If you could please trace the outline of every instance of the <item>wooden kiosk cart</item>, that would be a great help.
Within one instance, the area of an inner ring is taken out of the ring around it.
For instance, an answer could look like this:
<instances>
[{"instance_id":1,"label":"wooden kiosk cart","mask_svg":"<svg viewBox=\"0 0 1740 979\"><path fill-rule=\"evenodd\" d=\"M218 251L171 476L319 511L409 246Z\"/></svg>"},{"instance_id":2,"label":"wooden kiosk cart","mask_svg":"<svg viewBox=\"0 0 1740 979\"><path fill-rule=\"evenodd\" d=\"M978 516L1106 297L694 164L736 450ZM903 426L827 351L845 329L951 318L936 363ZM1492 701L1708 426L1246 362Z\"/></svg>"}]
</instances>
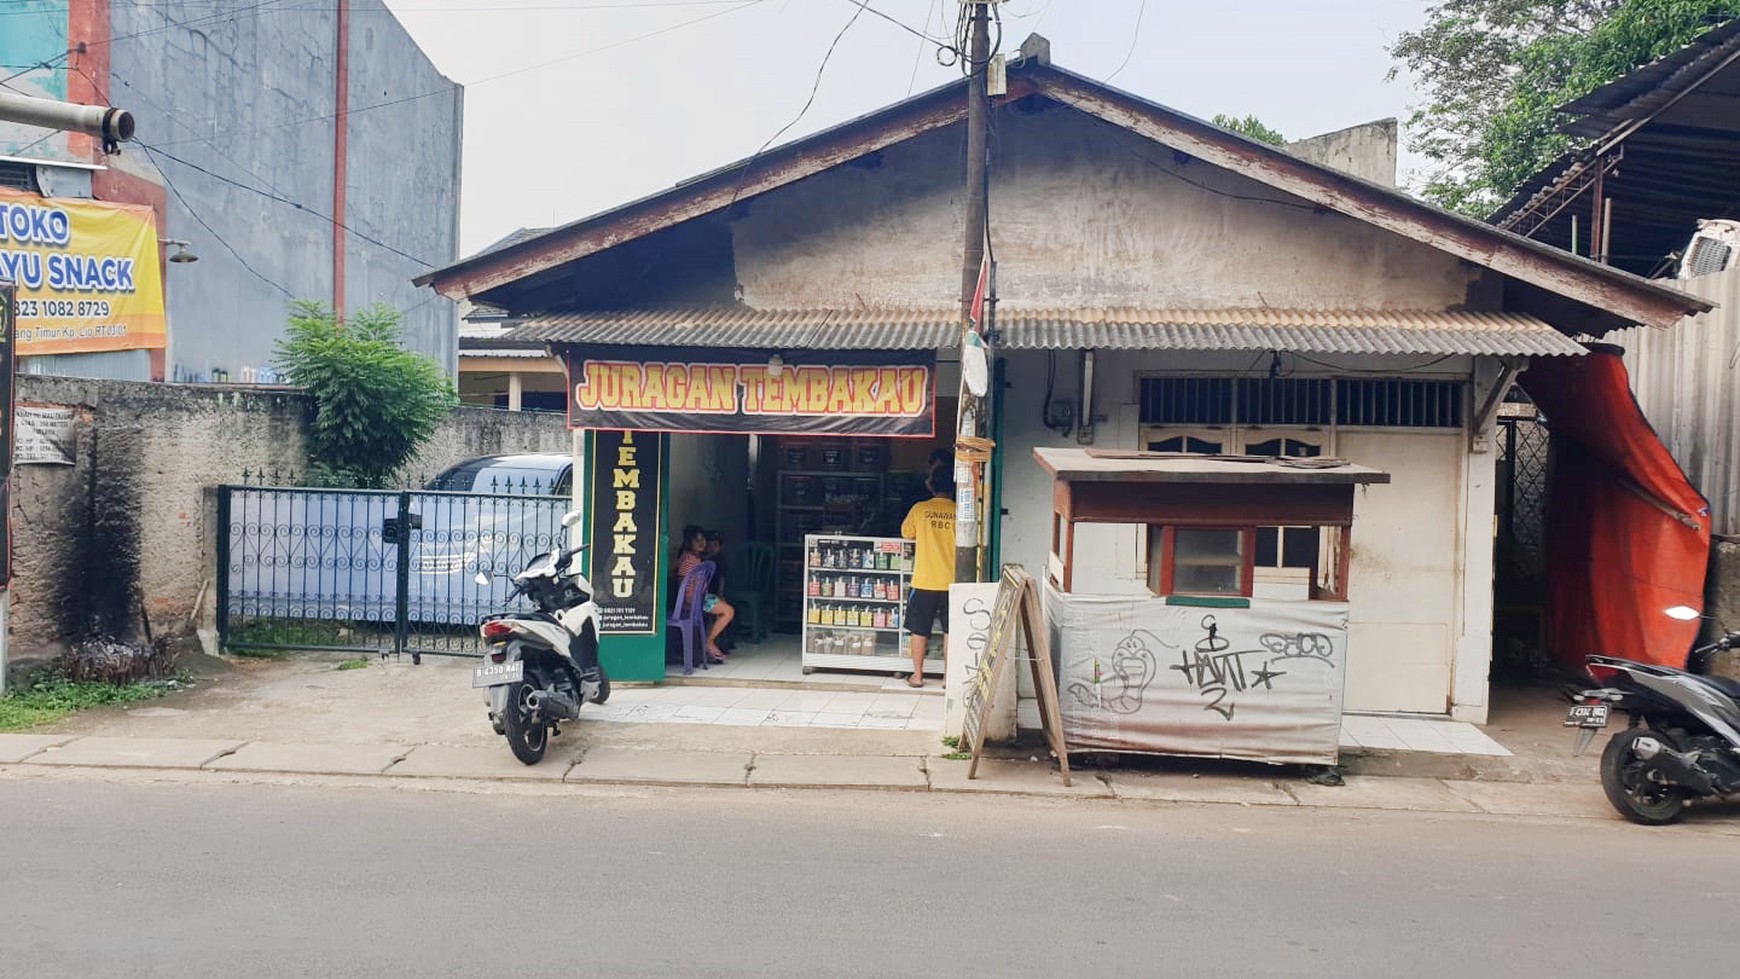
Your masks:
<instances>
[{"instance_id":1,"label":"wooden kiosk cart","mask_svg":"<svg viewBox=\"0 0 1740 979\"><path fill-rule=\"evenodd\" d=\"M1347 648L1350 537L1361 485L1389 482L1389 474L1336 459L1206 456L1037 447L1035 459L1054 479L1052 531L1043 602L1058 672L1063 728L1072 750L1091 749L1331 765L1337 760ZM1076 562L1077 529L1082 524L1118 524L1117 544L1145 555L1146 594L1134 580L1109 578L1100 537L1090 566Z\"/></svg>"}]
</instances>

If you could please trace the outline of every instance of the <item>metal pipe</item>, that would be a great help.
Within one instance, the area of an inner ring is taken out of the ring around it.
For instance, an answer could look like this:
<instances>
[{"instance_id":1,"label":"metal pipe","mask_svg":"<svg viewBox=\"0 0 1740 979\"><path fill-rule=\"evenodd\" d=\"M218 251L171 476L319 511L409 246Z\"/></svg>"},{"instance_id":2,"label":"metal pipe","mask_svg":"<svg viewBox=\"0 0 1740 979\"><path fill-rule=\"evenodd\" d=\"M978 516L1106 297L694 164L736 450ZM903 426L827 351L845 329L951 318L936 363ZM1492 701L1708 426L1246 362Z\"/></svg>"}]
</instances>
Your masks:
<instances>
[{"instance_id":1,"label":"metal pipe","mask_svg":"<svg viewBox=\"0 0 1740 979\"><path fill-rule=\"evenodd\" d=\"M1080 382L1077 436L1078 443L1085 445L1092 444L1095 436L1094 389L1096 358L1096 352L1091 349L1081 351L1080 370Z\"/></svg>"},{"instance_id":2,"label":"metal pipe","mask_svg":"<svg viewBox=\"0 0 1740 979\"><path fill-rule=\"evenodd\" d=\"M0 91L0 121L79 133L102 139L107 145L132 140L135 130L135 122L131 112L113 107L94 106L44 99Z\"/></svg>"}]
</instances>

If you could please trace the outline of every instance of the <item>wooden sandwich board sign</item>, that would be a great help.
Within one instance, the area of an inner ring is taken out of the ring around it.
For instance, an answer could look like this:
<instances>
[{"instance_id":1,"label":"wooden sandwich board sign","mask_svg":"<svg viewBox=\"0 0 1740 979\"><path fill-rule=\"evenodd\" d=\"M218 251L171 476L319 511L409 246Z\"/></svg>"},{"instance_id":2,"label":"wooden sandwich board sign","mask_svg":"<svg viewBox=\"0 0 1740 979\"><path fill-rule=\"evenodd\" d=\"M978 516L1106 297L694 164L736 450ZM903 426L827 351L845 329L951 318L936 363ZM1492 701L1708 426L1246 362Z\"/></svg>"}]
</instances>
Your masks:
<instances>
[{"instance_id":1,"label":"wooden sandwich board sign","mask_svg":"<svg viewBox=\"0 0 1740 979\"><path fill-rule=\"evenodd\" d=\"M1042 726L1050 748L1057 758L1065 787L1071 784L1067 750L1062 729L1057 688L1049 648L1049 634L1044 625L1036 580L1020 565L1004 566L987 640L978 661L971 667L963 700L965 712L961 749L972 754L967 778L974 779L984 746L984 733L1003 674L1010 662L1018 627L1028 655L1024 657L1031 665Z\"/></svg>"}]
</instances>

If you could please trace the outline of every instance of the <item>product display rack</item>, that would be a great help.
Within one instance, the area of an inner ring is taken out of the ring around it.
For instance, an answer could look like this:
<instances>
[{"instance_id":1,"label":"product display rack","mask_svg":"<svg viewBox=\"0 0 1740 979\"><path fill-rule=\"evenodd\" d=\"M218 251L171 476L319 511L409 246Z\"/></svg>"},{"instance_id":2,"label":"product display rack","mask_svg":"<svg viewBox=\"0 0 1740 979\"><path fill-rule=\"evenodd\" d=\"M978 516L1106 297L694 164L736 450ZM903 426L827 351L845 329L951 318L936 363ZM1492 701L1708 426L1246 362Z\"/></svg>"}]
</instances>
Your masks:
<instances>
[{"instance_id":1,"label":"product display rack","mask_svg":"<svg viewBox=\"0 0 1740 979\"><path fill-rule=\"evenodd\" d=\"M777 447L779 457L775 541L778 554L775 623L783 631L798 631L805 622L807 582L805 540L810 535L859 531L863 515L881 503L886 492L887 446L880 440L781 438Z\"/></svg>"},{"instance_id":2,"label":"product display rack","mask_svg":"<svg viewBox=\"0 0 1740 979\"><path fill-rule=\"evenodd\" d=\"M911 671L911 661L903 630L913 559L913 543L903 539L813 534L804 537L803 670L807 674L818 668L898 673ZM940 641L929 652L924 670L928 673L940 674L943 668Z\"/></svg>"}]
</instances>

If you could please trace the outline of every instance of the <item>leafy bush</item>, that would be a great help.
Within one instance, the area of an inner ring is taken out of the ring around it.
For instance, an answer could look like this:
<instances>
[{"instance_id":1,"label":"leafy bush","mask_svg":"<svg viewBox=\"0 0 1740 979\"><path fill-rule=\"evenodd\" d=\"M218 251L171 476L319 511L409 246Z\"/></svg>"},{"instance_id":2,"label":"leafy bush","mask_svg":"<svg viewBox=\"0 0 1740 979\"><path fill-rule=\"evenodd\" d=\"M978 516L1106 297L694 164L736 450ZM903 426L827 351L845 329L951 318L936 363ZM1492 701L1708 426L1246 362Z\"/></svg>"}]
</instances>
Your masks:
<instances>
[{"instance_id":1,"label":"leafy bush","mask_svg":"<svg viewBox=\"0 0 1740 979\"><path fill-rule=\"evenodd\" d=\"M309 482L314 485L383 489L434 431L442 417L458 403L456 390L444 371L430 359L402 348L402 313L380 304L361 309L340 325L330 306L312 301L294 302L286 336L278 345L277 359L292 383L305 389L314 401Z\"/></svg>"},{"instance_id":2,"label":"leafy bush","mask_svg":"<svg viewBox=\"0 0 1740 979\"><path fill-rule=\"evenodd\" d=\"M0 697L0 732L21 731L58 720L76 712L97 706L133 703L158 698L185 685L180 679L154 680L123 684L113 684L100 681L69 679L56 669L40 673L21 687Z\"/></svg>"}]
</instances>

